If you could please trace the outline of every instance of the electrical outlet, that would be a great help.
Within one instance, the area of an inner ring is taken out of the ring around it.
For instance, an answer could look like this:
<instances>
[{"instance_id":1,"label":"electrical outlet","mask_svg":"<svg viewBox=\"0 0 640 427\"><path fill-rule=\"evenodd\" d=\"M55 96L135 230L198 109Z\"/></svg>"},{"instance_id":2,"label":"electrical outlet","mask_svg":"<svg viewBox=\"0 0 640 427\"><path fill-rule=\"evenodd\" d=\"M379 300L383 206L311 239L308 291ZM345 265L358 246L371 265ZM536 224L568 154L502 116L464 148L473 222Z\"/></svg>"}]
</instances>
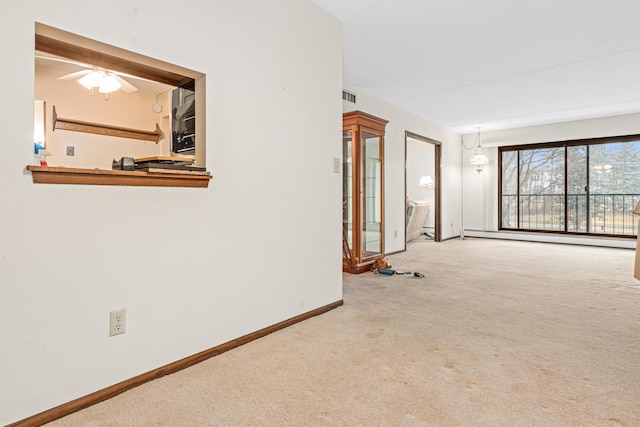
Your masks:
<instances>
[{"instance_id":1,"label":"electrical outlet","mask_svg":"<svg viewBox=\"0 0 640 427\"><path fill-rule=\"evenodd\" d=\"M119 310L110 312L109 336L113 336L126 333L126 309Z\"/></svg>"},{"instance_id":2,"label":"electrical outlet","mask_svg":"<svg viewBox=\"0 0 640 427\"><path fill-rule=\"evenodd\" d=\"M74 146L67 146L66 149L66 155L69 156L74 156Z\"/></svg>"}]
</instances>

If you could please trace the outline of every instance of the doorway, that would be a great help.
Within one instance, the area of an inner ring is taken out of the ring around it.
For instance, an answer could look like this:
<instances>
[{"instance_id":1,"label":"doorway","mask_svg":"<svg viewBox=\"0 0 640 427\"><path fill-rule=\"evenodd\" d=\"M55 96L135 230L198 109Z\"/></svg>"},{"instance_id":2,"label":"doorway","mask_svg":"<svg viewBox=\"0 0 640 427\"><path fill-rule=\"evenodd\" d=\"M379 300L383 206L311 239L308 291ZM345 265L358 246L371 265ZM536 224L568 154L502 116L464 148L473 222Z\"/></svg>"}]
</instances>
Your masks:
<instances>
[{"instance_id":1,"label":"doorway","mask_svg":"<svg viewBox=\"0 0 640 427\"><path fill-rule=\"evenodd\" d=\"M441 242L441 142L407 131L405 131L405 138L405 251L407 247L407 242L416 238L422 238L431 239L437 242Z\"/></svg>"}]
</instances>

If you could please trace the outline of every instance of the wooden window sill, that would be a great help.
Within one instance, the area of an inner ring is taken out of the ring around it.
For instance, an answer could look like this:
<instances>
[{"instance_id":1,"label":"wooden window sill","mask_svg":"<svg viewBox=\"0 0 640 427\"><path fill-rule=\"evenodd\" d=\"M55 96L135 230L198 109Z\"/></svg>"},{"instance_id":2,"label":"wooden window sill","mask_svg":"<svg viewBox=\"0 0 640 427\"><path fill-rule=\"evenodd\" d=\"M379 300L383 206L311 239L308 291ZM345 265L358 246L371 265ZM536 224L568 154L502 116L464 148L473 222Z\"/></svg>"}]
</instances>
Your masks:
<instances>
[{"instance_id":1,"label":"wooden window sill","mask_svg":"<svg viewBox=\"0 0 640 427\"><path fill-rule=\"evenodd\" d=\"M90 169L44 166L27 166L26 169L32 172L33 183L64 184L105 185L134 186L188 187L207 188L212 175L172 173L153 173L141 171L133 171Z\"/></svg>"}]
</instances>

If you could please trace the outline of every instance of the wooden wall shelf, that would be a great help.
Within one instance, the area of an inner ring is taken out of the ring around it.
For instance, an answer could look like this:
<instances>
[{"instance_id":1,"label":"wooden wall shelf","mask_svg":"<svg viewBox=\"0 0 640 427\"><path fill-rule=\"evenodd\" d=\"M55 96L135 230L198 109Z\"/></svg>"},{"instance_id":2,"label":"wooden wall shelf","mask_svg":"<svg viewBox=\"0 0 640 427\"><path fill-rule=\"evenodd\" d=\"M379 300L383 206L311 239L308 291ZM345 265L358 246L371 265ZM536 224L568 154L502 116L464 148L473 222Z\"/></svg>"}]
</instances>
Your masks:
<instances>
[{"instance_id":1,"label":"wooden wall shelf","mask_svg":"<svg viewBox=\"0 0 640 427\"><path fill-rule=\"evenodd\" d=\"M149 141L153 141L157 144L163 135L157 123L154 131L147 131L96 123L62 118L58 117L54 104L53 109L53 130L58 129L78 132L82 132L102 135L135 139Z\"/></svg>"},{"instance_id":2,"label":"wooden wall shelf","mask_svg":"<svg viewBox=\"0 0 640 427\"><path fill-rule=\"evenodd\" d=\"M33 183L64 184L105 185L131 186L188 187L207 188L212 175L161 173L153 173L138 171L106 170L43 166L27 166L26 169L32 172Z\"/></svg>"}]
</instances>

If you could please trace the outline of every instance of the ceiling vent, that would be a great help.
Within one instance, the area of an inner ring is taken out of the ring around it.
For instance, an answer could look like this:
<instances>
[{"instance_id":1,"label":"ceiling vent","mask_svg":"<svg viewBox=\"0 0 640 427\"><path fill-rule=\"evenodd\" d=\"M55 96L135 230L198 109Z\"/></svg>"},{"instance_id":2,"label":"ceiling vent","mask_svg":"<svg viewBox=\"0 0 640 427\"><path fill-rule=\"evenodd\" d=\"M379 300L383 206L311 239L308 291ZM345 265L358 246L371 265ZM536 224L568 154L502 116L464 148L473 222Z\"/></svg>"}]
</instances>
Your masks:
<instances>
[{"instance_id":1,"label":"ceiling vent","mask_svg":"<svg viewBox=\"0 0 640 427\"><path fill-rule=\"evenodd\" d=\"M354 103L355 105L356 101L356 95L352 93L345 91L343 91L342 94L342 99L348 102Z\"/></svg>"}]
</instances>

